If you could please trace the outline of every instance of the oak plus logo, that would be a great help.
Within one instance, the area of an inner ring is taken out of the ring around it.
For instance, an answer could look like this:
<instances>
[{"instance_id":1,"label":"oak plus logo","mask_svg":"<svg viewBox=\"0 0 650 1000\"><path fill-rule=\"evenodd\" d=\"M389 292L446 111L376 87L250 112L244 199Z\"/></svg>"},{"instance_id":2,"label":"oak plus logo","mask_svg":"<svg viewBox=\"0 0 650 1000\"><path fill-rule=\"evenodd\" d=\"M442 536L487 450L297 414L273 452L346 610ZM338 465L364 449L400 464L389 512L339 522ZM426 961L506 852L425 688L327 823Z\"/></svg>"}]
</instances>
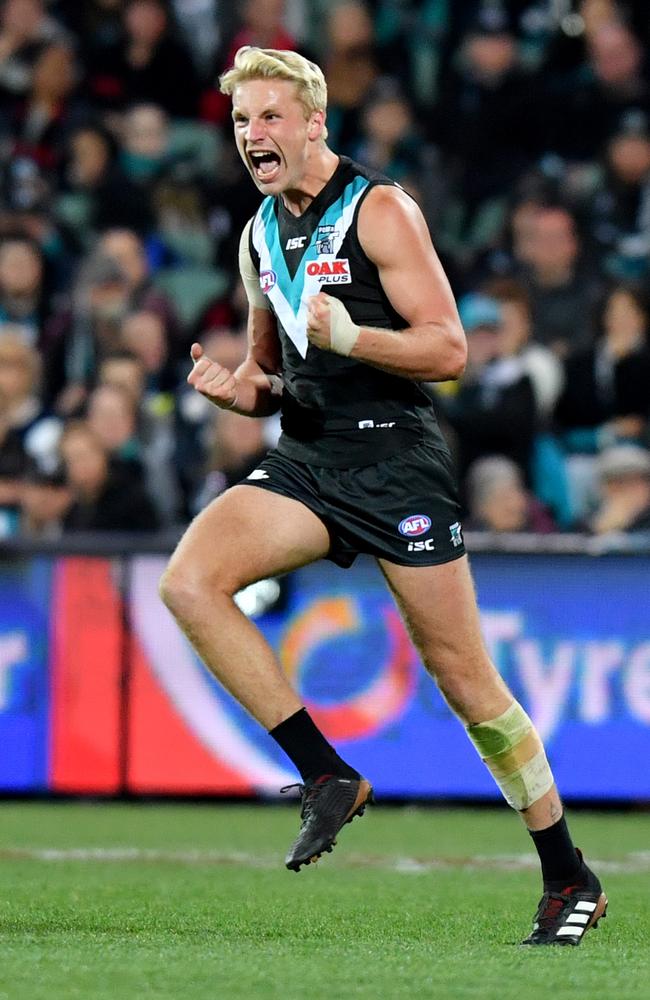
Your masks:
<instances>
[{"instance_id":1,"label":"oak plus logo","mask_svg":"<svg viewBox=\"0 0 650 1000\"><path fill-rule=\"evenodd\" d=\"M402 520L398 526L398 530L402 535L410 538L423 535L431 528L432 521L426 514L410 515Z\"/></svg>"},{"instance_id":2,"label":"oak plus logo","mask_svg":"<svg viewBox=\"0 0 650 1000\"><path fill-rule=\"evenodd\" d=\"M266 270L261 272L259 278L261 291L265 294L268 294L275 285L277 281L277 276L275 270Z\"/></svg>"},{"instance_id":3,"label":"oak plus logo","mask_svg":"<svg viewBox=\"0 0 650 1000\"><path fill-rule=\"evenodd\" d=\"M340 259L337 258L333 259L319 259L308 263L306 267L306 272L309 277L316 278L319 284L347 284L351 283L351 279L349 259L345 258Z\"/></svg>"}]
</instances>

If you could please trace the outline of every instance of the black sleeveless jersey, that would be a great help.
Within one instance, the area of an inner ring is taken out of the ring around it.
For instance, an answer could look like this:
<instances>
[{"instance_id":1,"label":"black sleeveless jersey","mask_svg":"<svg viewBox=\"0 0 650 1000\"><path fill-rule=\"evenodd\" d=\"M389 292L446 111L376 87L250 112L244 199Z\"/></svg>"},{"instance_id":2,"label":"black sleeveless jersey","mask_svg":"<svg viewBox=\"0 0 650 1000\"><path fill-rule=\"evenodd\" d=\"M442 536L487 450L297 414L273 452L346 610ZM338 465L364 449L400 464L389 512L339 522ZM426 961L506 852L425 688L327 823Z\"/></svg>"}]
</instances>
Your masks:
<instances>
[{"instance_id":1,"label":"black sleeveless jersey","mask_svg":"<svg viewBox=\"0 0 650 1000\"><path fill-rule=\"evenodd\" d=\"M429 397L413 380L383 372L363 362L314 347L306 338L306 313L309 298L321 290L343 302L355 324L386 329L403 329L408 325L392 307L381 286L377 268L364 253L357 235L357 216L364 198L374 185L394 183L388 178L370 171L346 157L341 157L337 169L303 214L297 217L288 212L280 197L266 197L255 216L250 231L250 252L260 276L260 285L277 320L282 350L283 379L282 430L278 451L288 457L319 466L345 468L370 464L403 450L425 438L445 449Z\"/></svg>"}]
</instances>

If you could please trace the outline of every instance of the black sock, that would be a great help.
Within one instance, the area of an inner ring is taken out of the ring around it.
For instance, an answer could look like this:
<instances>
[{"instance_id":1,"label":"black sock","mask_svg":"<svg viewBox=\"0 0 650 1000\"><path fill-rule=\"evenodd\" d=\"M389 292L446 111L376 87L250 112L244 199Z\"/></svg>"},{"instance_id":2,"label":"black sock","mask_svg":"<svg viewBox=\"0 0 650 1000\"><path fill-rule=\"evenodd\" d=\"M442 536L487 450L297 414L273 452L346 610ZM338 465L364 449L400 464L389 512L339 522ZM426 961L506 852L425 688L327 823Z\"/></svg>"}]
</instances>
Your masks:
<instances>
[{"instance_id":1,"label":"black sock","mask_svg":"<svg viewBox=\"0 0 650 1000\"><path fill-rule=\"evenodd\" d=\"M565 819L564 814L559 821L547 828L535 831L529 830L540 858L544 888L553 891L559 891L572 883L583 872L583 863L573 844Z\"/></svg>"},{"instance_id":2,"label":"black sock","mask_svg":"<svg viewBox=\"0 0 650 1000\"><path fill-rule=\"evenodd\" d=\"M332 774L341 777L356 779L360 777L359 773L342 760L317 727L304 707L292 715L269 732L292 761L305 781L312 779L324 774Z\"/></svg>"}]
</instances>

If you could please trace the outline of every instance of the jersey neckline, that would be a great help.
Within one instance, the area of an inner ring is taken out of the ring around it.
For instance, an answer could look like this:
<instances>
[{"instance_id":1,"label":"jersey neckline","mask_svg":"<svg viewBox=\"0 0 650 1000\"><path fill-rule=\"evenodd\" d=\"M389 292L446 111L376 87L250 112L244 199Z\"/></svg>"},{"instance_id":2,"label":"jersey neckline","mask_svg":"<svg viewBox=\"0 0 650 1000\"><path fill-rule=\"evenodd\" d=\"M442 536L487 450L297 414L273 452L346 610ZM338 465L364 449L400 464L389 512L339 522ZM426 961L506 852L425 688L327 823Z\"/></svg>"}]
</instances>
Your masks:
<instances>
[{"instance_id":1,"label":"jersey neckline","mask_svg":"<svg viewBox=\"0 0 650 1000\"><path fill-rule=\"evenodd\" d=\"M349 158L339 154L339 161L334 171L325 184L315 196L304 211L299 215L295 215L287 209L280 194L276 196L276 201L278 205L278 211L282 212L285 218L294 222L299 222L305 219L309 213L318 208L331 189L338 181L344 169L348 166L350 162Z\"/></svg>"}]
</instances>

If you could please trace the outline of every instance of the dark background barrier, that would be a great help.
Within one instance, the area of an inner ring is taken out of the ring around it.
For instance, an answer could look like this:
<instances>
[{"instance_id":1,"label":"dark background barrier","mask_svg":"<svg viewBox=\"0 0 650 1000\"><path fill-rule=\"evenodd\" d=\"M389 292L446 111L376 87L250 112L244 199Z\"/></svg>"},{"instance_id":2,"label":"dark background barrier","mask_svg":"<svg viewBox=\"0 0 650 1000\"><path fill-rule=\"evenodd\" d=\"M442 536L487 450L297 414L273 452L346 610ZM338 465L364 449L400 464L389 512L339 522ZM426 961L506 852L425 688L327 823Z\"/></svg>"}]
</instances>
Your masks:
<instances>
[{"instance_id":1,"label":"dark background barrier","mask_svg":"<svg viewBox=\"0 0 650 1000\"><path fill-rule=\"evenodd\" d=\"M272 795L296 777L274 743L220 687L202 666L157 596L157 581L166 562L169 540L160 540L134 555L133 542L79 540L81 553L5 548L0 572L0 790L7 793ZM475 552L472 560L486 638L499 669L536 722L546 742L561 789L568 799L650 800L650 555L608 554L595 557L566 537L545 546L573 552ZM347 572L324 562L244 594L241 600L280 655L284 667L322 728L374 782L379 795L410 798L494 798L495 789L462 730L419 663L377 569L371 561L360 560Z\"/></svg>"}]
</instances>

